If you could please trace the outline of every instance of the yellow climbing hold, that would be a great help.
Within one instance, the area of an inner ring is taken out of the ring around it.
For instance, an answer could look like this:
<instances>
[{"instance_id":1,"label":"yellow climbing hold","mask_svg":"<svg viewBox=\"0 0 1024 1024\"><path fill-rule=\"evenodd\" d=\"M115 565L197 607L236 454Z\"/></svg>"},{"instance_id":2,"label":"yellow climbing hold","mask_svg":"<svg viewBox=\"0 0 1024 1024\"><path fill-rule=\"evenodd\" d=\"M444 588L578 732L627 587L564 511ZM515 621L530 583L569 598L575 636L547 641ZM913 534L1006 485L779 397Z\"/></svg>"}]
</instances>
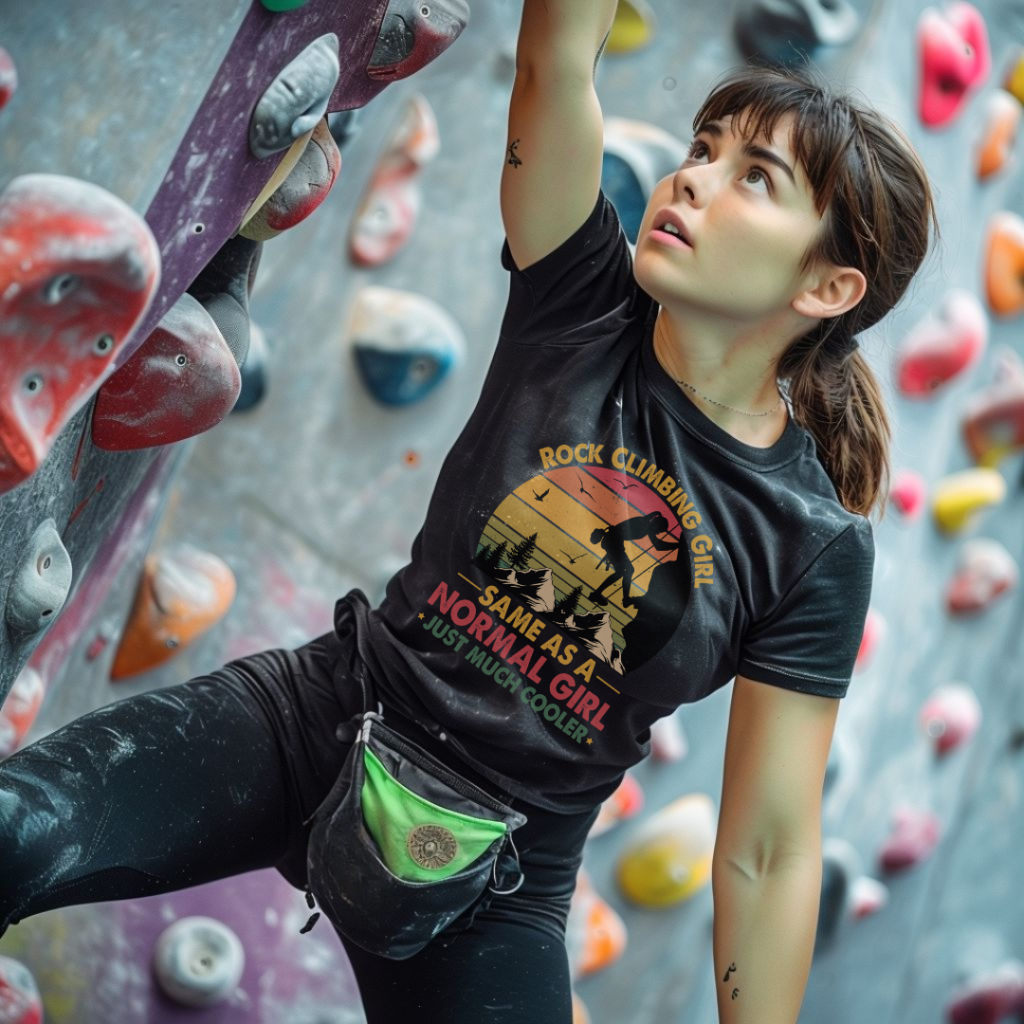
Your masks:
<instances>
[{"instance_id":1,"label":"yellow climbing hold","mask_svg":"<svg viewBox=\"0 0 1024 1024\"><path fill-rule=\"evenodd\" d=\"M962 530L982 509L1000 502L1005 498L1006 490L1005 479L996 469L979 467L951 474L941 479L935 486L932 504L935 520L940 529L950 532Z\"/></svg>"},{"instance_id":2,"label":"yellow climbing hold","mask_svg":"<svg viewBox=\"0 0 1024 1024\"><path fill-rule=\"evenodd\" d=\"M605 52L621 54L631 52L649 44L652 40L657 27L657 19L647 0L619 0L617 9Z\"/></svg>"}]
</instances>

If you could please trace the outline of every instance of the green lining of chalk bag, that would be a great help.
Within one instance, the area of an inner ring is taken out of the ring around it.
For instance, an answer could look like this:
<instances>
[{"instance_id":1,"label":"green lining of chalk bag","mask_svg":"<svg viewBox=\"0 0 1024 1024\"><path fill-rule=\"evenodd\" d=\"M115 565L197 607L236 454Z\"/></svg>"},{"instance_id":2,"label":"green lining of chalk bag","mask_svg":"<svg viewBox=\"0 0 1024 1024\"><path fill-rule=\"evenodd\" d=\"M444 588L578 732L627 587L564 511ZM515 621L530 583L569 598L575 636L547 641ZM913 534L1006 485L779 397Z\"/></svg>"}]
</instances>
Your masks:
<instances>
[{"instance_id":1,"label":"green lining of chalk bag","mask_svg":"<svg viewBox=\"0 0 1024 1024\"><path fill-rule=\"evenodd\" d=\"M443 808L413 792L393 777L369 747L364 745L365 777L361 792L363 814L366 826L381 851L383 861L395 876L410 881L437 881L453 875L475 861L498 838L504 835L507 829L505 822L479 818ZM418 825L437 825L449 830L456 838L457 850L448 862L438 867L424 867L412 858L406 846L407 836Z\"/></svg>"}]
</instances>

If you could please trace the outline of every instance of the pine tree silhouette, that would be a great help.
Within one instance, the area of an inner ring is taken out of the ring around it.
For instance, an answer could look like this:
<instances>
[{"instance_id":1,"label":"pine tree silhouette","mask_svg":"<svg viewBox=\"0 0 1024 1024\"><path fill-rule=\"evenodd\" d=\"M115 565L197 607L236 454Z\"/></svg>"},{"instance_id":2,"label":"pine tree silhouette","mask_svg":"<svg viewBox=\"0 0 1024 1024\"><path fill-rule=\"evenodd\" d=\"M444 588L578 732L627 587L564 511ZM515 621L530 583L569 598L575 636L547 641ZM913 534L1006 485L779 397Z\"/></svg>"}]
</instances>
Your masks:
<instances>
[{"instance_id":1,"label":"pine tree silhouette","mask_svg":"<svg viewBox=\"0 0 1024 1024\"><path fill-rule=\"evenodd\" d=\"M506 559L506 553L507 541L503 540L500 546L489 556L486 568L490 570L501 568L500 562Z\"/></svg>"},{"instance_id":2,"label":"pine tree silhouette","mask_svg":"<svg viewBox=\"0 0 1024 1024\"><path fill-rule=\"evenodd\" d=\"M582 585L577 585L573 590L569 592L554 605L553 616L556 618L567 618L570 614L574 614L577 608L578 601L582 593L583 589Z\"/></svg>"},{"instance_id":3,"label":"pine tree silhouette","mask_svg":"<svg viewBox=\"0 0 1024 1024\"><path fill-rule=\"evenodd\" d=\"M473 560L473 564L482 569L487 569L494 552L492 546L488 544L480 544Z\"/></svg>"},{"instance_id":4,"label":"pine tree silhouette","mask_svg":"<svg viewBox=\"0 0 1024 1024\"><path fill-rule=\"evenodd\" d=\"M536 539L538 535L536 532L528 538L527 538L511 552L508 560L511 567L519 571L528 569L531 560L536 549Z\"/></svg>"}]
</instances>

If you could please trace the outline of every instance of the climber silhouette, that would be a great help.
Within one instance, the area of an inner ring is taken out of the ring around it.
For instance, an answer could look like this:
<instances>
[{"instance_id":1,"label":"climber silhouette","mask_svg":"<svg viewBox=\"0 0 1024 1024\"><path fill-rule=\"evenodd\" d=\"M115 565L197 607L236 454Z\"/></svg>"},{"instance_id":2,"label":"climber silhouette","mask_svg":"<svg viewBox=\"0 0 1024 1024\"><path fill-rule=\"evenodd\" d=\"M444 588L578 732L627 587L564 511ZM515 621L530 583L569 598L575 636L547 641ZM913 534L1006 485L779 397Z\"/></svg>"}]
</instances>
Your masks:
<instances>
[{"instance_id":1,"label":"climber silhouette","mask_svg":"<svg viewBox=\"0 0 1024 1024\"><path fill-rule=\"evenodd\" d=\"M625 541L638 539L646 537L656 549L666 551L679 548L680 543L661 540L657 535L667 531L669 524L663 513L656 511L643 516L635 516L608 527L593 530L590 539L592 544L600 543L605 554L597 568L608 562L616 572L589 594L591 600L601 605L608 605L608 599L603 592L621 578L623 590L623 608L637 606L628 593L633 574L633 565L625 550Z\"/></svg>"}]
</instances>

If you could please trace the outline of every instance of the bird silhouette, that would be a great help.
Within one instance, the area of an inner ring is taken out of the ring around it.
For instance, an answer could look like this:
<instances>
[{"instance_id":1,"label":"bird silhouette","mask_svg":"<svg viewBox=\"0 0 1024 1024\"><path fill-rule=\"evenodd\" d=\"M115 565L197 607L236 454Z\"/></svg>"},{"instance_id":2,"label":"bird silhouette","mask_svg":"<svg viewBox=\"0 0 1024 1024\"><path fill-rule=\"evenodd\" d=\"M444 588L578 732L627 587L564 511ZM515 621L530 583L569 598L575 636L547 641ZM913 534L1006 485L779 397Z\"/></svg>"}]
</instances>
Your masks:
<instances>
[{"instance_id":1,"label":"bird silhouette","mask_svg":"<svg viewBox=\"0 0 1024 1024\"><path fill-rule=\"evenodd\" d=\"M581 486L580 487L580 492L586 494L587 496L594 497L590 492L586 491L582 484L582 478L577 477L580 479Z\"/></svg>"},{"instance_id":2,"label":"bird silhouette","mask_svg":"<svg viewBox=\"0 0 1024 1024\"><path fill-rule=\"evenodd\" d=\"M639 485L626 485L620 481L615 481L624 489L622 490L626 490Z\"/></svg>"},{"instance_id":3,"label":"bird silhouette","mask_svg":"<svg viewBox=\"0 0 1024 1024\"><path fill-rule=\"evenodd\" d=\"M543 492L539 494L535 491L533 492L535 498L539 501L543 501L546 496L549 493L550 487Z\"/></svg>"},{"instance_id":4,"label":"bird silhouette","mask_svg":"<svg viewBox=\"0 0 1024 1024\"><path fill-rule=\"evenodd\" d=\"M569 559L569 564L572 564L583 555L571 556L561 548L561 553L565 554Z\"/></svg>"}]
</instances>

